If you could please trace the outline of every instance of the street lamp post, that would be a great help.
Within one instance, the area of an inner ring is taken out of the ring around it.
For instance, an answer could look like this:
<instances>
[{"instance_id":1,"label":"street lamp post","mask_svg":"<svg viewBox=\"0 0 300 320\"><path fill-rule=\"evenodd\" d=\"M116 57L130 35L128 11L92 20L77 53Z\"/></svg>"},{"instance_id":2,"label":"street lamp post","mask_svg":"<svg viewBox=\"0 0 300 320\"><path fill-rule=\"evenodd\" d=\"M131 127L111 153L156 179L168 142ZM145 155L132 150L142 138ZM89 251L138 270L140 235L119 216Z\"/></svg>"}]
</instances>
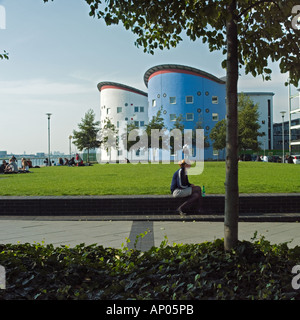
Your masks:
<instances>
[{"instance_id":1,"label":"street lamp post","mask_svg":"<svg viewBox=\"0 0 300 320\"><path fill-rule=\"evenodd\" d=\"M71 158L71 143L72 135L70 135L69 138L69 148L70 160Z\"/></svg>"},{"instance_id":2,"label":"street lamp post","mask_svg":"<svg viewBox=\"0 0 300 320\"><path fill-rule=\"evenodd\" d=\"M279 112L282 114L282 147L283 145L282 149L283 147L282 152L282 163L284 163L284 116L286 112L284 111Z\"/></svg>"},{"instance_id":3,"label":"street lamp post","mask_svg":"<svg viewBox=\"0 0 300 320\"><path fill-rule=\"evenodd\" d=\"M46 114L48 117L48 165L51 166L50 153L50 118L52 114L50 113L46 113Z\"/></svg>"}]
</instances>

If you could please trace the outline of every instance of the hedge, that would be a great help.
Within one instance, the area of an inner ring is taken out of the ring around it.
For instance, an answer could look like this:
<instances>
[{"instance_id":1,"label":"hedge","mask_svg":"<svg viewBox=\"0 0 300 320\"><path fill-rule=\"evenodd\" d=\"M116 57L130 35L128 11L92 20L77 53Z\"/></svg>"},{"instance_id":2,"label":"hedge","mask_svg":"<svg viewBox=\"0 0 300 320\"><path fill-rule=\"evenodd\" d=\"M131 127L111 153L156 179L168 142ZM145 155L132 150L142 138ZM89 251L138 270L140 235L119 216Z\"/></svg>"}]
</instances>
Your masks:
<instances>
[{"instance_id":1,"label":"hedge","mask_svg":"<svg viewBox=\"0 0 300 320\"><path fill-rule=\"evenodd\" d=\"M81 244L72 248L67 246L56 247L37 243L11 244L0 245L0 265L4 266L6 271L6 288L0 291L0 300L61 300L96 300L125 300L129 299L146 300L170 300L233 299L259 300L263 299L274 300L300 300L300 292L292 287L292 279L296 276L292 272L292 268L299 263L300 247L289 248L287 243L272 245L264 238L258 239L254 237L251 241L240 241L235 249L229 252L225 252L223 239L197 244L176 244L170 245L167 240L163 241L159 247L153 247L145 253L135 249L129 250L125 244L122 249L106 248L102 246Z\"/></svg>"}]
</instances>

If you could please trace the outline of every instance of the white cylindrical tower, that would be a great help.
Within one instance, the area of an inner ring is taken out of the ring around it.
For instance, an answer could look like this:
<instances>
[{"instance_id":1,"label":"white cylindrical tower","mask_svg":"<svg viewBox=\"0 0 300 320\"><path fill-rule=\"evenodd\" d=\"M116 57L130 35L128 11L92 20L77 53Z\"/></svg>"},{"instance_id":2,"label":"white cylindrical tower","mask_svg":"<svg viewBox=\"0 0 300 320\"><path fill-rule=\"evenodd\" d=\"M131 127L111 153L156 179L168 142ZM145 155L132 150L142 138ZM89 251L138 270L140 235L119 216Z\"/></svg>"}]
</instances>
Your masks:
<instances>
[{"instance_id":1,"label":"white cylindrical tower","mask_svg":"<svg viewBox=\"0 0 300 320\"><path fill-rule=\"evenodd\" d=\"M97 86L100 93L100 126L102 130L109 119L112 124L113 124L120 135L126 130L127 124L133 123L138 128L143 129L148 122L148 97L147 93L132 87L118 83L112 82L100 82ZM111 150L105 156L105 152L101 152L101 161L110 160L108 161L121 160L125 160L126 156L122 147L118 150Z\"/></svg>"}]
</instances>

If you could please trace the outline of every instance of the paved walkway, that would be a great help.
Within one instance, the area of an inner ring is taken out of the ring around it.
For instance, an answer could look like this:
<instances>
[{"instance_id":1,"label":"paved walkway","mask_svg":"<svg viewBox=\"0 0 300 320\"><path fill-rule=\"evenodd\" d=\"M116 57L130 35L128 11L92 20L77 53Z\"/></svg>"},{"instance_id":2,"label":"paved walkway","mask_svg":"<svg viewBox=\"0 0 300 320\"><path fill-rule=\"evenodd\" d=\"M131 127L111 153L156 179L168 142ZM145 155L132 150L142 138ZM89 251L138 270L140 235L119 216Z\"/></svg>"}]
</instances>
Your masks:
<instances>
[{"instance_id":1,"label":"paved walkway","mask_svg":"<svg viewBox=\"0 0 300 320\"><path fill-rule=\"evenodd\" d=\"M153 246L159 246L163 240L167 239L170 244L175 243L199 243L224 237L224 222L193 221L130 221L106 221L78 220L78 217L68 217L68 220L52 218L52 220L39 217L27 217L26 219L19 217L8 218L2 217L0 220L0 243L39 243L52 244L56 246L64 245L68 245L72 247L83 242L87 245L95 243L107 247L122 248L122 243L126 244L126 239L131 239L127 246L130 248L136 247L137 249L146 250ZM289 246L293 247L300 244L300 223L294 222L285 223L281 222L239 222L239 240L250 240L257 230L257 237L264 236L272 243L280 243L290 241ZM147 231L146 236L140 236Z\"/></svg>"}]
</instances>

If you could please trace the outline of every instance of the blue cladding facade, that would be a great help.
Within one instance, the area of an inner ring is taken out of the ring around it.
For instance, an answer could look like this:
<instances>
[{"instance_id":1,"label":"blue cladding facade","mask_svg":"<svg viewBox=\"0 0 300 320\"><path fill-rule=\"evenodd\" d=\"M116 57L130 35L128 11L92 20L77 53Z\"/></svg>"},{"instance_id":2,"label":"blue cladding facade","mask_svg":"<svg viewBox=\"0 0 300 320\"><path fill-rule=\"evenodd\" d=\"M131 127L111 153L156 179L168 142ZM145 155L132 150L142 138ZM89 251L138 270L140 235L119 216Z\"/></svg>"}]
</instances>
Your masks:
<instances>
[{"instance_id":1,"label":"blue cladding facade","mask_svg":"<svg viewBox=\"0 0 300 320\"><path fill-rule=\"evenodd\" d=\"M173 130L175 118L182 115L185 129L196 129L197 123L201 124L210 146L204 149L204 156L205 160L220 158L224 158L224 152L219 153L219 156L213 154L213 150L212 143L209 138L211 130L217 122L225 118L226 112L226 101L225 103L226 89L225 82L215 77L200 70L188 67L175 65L167 65L154 67L148 70L145 74L145 82L148 87L148 94L149 108L148 106L149 121L162 107L162 115L166 126L169 130Z\"/></svg>"}]
</instances>

